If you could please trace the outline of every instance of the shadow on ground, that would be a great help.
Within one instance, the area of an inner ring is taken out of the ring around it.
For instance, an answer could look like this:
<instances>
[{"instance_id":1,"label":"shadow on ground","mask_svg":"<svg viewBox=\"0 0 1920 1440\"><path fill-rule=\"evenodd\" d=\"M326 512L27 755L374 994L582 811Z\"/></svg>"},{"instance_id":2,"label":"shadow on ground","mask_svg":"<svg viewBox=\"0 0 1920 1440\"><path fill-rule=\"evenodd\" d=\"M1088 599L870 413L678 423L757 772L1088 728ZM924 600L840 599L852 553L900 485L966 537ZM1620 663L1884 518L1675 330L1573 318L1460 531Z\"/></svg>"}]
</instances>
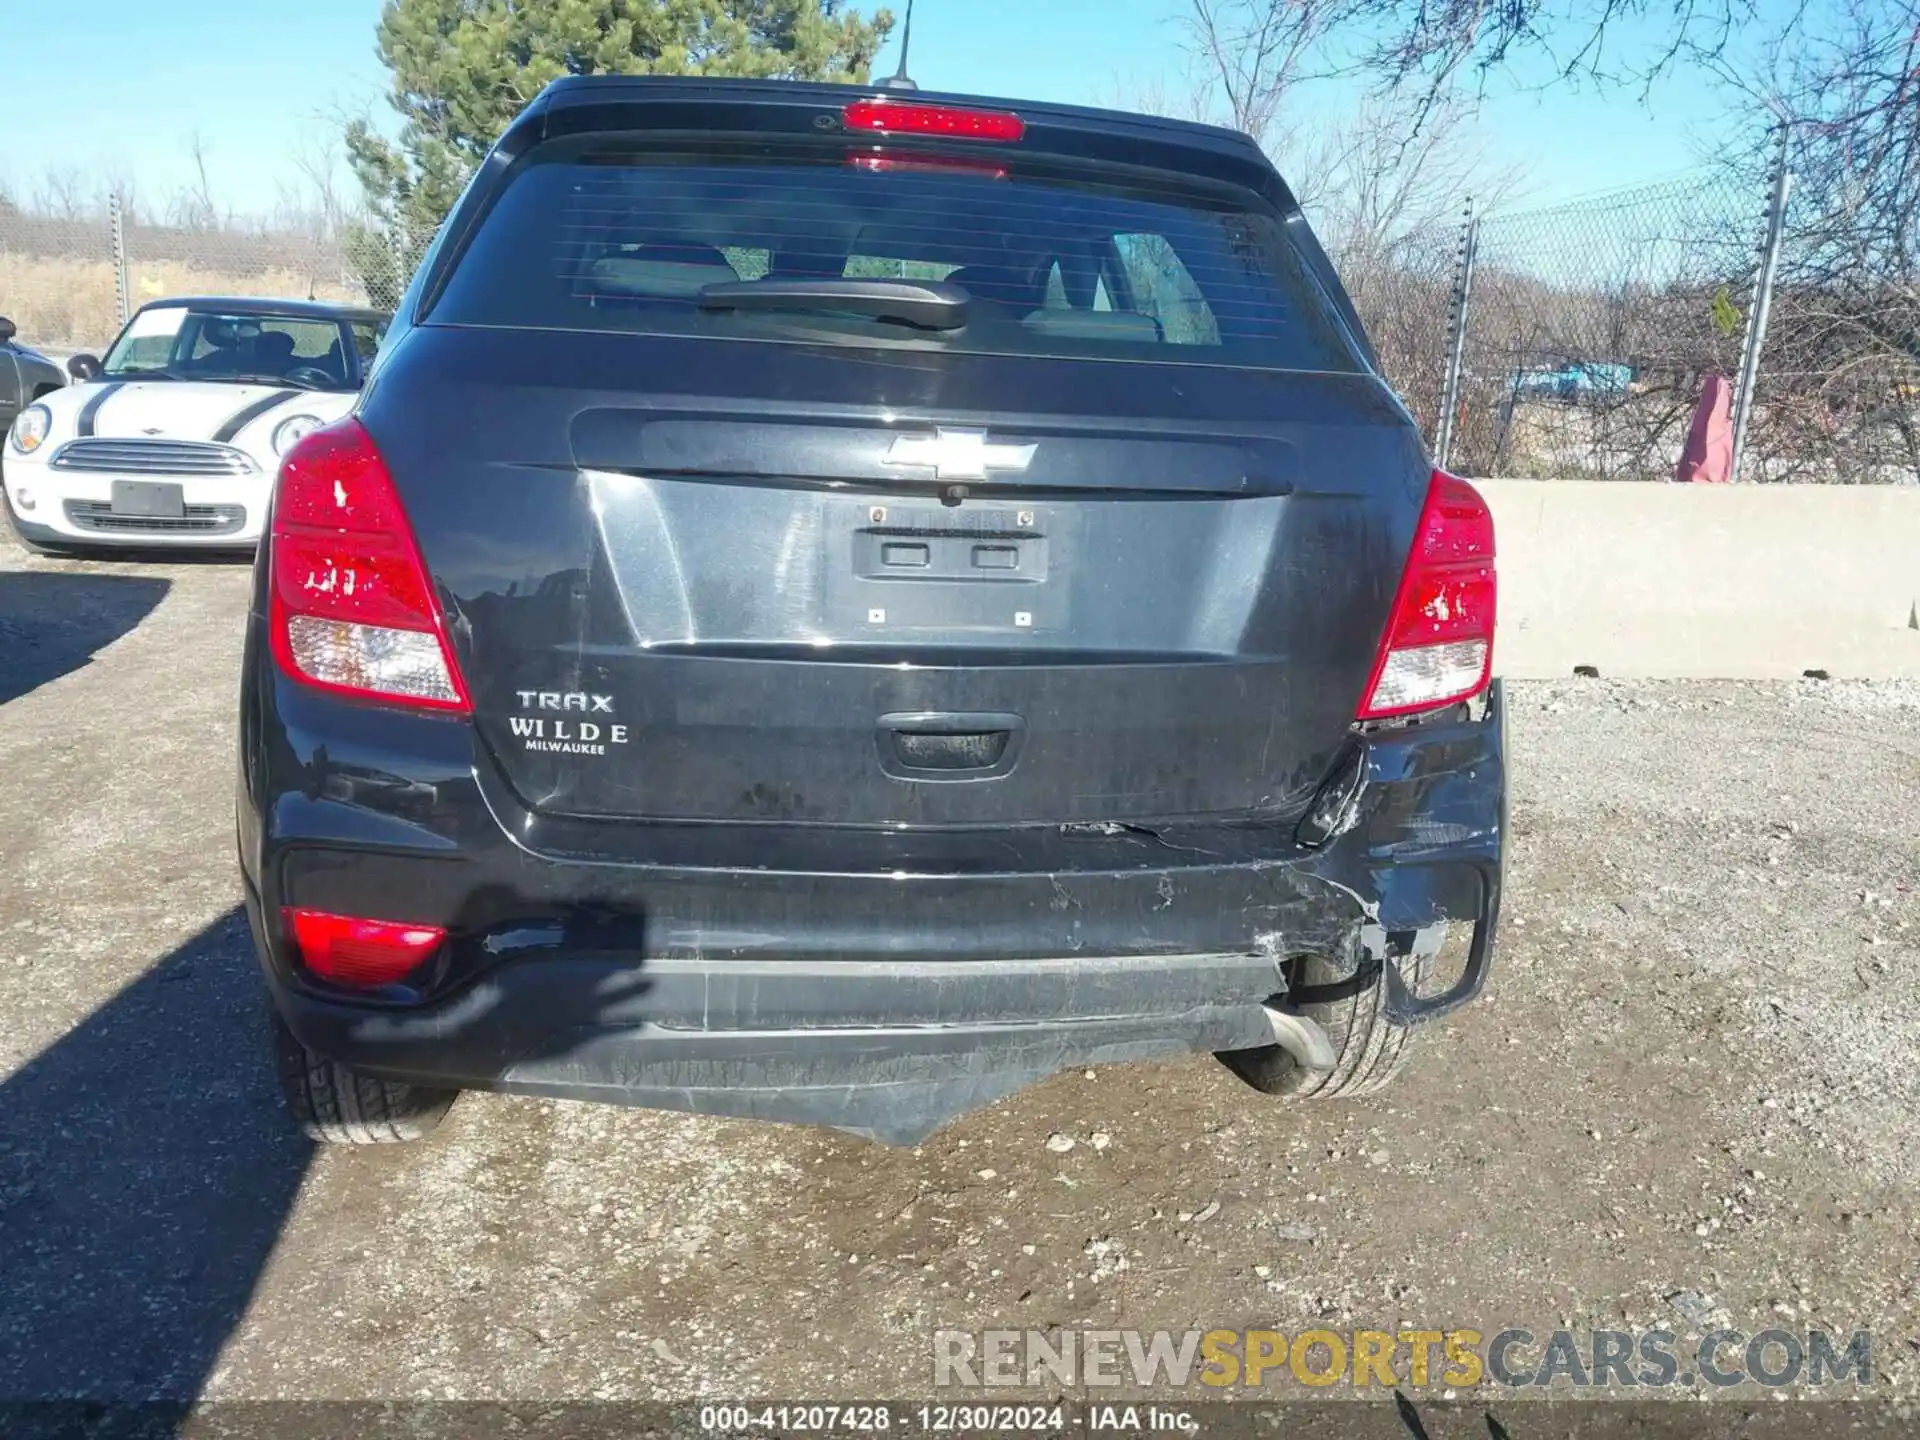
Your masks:
<instances>
[{"instance_id":1,"label":"shadow on ground","mask_svg":"<svg viewBox=\"0 0 1920 1440\"><path fill-rule=\"evenodd\" d=\"M281 1111L270 1064L261 991L244 918L236 908L186 942L0 1086L0 1399L190 1400L197 1395L248 1301L294 1201L312 1150Z\"/></svg>"},{"instance_id":2,"label":"shadow on ground","mask_svg":"<svg viewBox=\"0 0 1920 1440\"><path fill-rule=\"evenodd\" d=\"M170 587L166 579L85 572L35 571L0 571L0 704L4 704L89 663L94 654L136 627L159 603Z\"/></svg>"}]
</instances>

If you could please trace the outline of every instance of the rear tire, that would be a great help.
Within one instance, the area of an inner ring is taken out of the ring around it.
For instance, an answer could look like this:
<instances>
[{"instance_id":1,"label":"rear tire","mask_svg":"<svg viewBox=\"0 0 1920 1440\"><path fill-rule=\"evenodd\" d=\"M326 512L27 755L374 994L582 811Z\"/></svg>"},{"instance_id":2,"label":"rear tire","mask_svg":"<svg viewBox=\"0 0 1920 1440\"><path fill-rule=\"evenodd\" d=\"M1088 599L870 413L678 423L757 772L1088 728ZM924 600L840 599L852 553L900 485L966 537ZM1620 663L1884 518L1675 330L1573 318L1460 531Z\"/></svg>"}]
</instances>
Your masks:
<instances>
[{"instance_id":1,"label":"rear tire","mask_svg":"<svg viewBox=\"0 0 1920 1440\"><path fill-rule=\"evenodd\" d=\"M459 1092L390 1081L367 1075L318 1054L298 1040L277 1013L271 1019L278 1076L287 1106L306 1134L314 1140L331 1144L388 1144L419 1140L434 1130L446 1116Z\"/></svg>"},{"instance_id":2,"label":"rear tire","mask_svg":"<svg viewBox=\"0 0 1920 1440\"><path fill-rule=\"evenodd\" d=\"M1350 995L1297 1005L1297 1013L1318 1023L1326 1032L1337 1059L1331 1071L1306 1070L1280 1045L1217 1053L1220 1061L1249 1085L1265 1094L1291 1098L1325 1100L1374 1095L1391 1085L1411 1057L1415 1027L1392 1024L1385 1017L1386 985L1377 974L1373 982ZM1396 964L1409 989L1418 995L1424 987L1447 929L1441 924L1417 933L1408 953L1386 956L1382 964ZM1307 955L1289 967L1289 984L1296 989L1339 985L1344 977L1323 957Z\"/></svg>"}]
</instances>

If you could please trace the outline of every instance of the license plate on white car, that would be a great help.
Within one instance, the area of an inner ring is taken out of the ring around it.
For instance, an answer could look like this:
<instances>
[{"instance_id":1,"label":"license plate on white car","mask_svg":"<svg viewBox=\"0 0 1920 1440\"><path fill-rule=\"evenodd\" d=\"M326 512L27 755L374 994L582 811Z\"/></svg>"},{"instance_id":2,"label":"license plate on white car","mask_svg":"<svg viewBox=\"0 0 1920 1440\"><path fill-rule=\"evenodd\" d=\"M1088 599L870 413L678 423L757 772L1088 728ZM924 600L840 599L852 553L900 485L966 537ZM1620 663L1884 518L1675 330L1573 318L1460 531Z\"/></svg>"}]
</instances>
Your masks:
<instances>
[{"instance_id":1,"label":"license plate on white car","mask_svg":"<svg viewBox=\"0 0 1920 1440\"><path fill-rule=\"evenodd\" d=\"M112 513L119 516L180 518L184 516L183 486L177 484L146 482L117 482L112 483L110 502Z\"/></svg>"}]
</instances>

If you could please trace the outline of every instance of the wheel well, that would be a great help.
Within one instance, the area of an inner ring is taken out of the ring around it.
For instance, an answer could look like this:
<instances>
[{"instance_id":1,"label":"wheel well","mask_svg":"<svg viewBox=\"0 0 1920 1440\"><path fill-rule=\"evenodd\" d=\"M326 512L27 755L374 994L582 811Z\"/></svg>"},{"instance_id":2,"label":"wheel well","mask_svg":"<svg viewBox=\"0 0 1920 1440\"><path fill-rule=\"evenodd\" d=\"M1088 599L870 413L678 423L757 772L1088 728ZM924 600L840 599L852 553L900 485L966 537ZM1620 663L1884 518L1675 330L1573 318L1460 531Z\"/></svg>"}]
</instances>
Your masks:
<instances>
[{"instance_id":1,"label":"wheel well","mask_svg":"<svg viewBox=\"0 0 1920 1440\"><path fill-rule=\"evenodd\" d=\"M59 385L51 383L43 383L34 389L29 403L39 400L59 389Z\"/></svg>"}]
</instances>

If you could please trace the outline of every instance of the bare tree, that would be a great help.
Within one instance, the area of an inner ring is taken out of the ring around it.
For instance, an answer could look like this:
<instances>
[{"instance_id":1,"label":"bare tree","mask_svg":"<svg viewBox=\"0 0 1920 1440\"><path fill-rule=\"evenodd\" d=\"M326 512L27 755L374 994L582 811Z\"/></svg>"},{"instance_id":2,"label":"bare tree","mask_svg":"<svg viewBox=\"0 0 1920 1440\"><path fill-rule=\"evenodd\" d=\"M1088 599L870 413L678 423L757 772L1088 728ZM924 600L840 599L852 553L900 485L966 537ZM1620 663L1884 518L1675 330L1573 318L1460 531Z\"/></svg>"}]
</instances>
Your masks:
<instances>
[{"instance_id":1,"label":"bare tree","mask_svg":"<svg viewBox=\"0 0 1920 1440\"><path fill-rule=\"evenodd\" d=\"M341 125L322 125L310 130L288 159L294 178L280 182L273 220L275 230L304 241L307 283L310 294L320 286L340 283L346 267L341 247L349 229L350 213L341 193L342 156Z\"/></svg>"},{"instance_id":2,"label":"bare tree","mask_svg":"<svg viewBox=\"0 0 1920 1440\"><path fill-rule=\"evenodd\" d=\"M1487 202L1511 192L1518 174L1490 168L1472 130L1471 106L1452 96L1431 97L1411 89L1384 88L1345 113L1307 109L1305 98L1336 70L1336 52L1352 46L1352 29L1373 0L1189 0L1176 21L1185 36L1185 63L1177 70L1117 86L1119 104L1146 112L1229 125L1249 135L1279 161L1301 203L1330 243L1380 241L1456 211L1460 197L1473 192Z\"/></svg>"},{"instance_id":3,"label":"bare tree","mask_svg":"<svg viewBox=\"0 0 1920 1440\"><path fill-rule=\"evenodd\" d=\"M84 176L75 167L49 165L44 169L34 192L32 209L53 219L72 221L83 218L89 207L88 187Z\"/></svg>"},{"instance_id":4,"label":"bare tree","mask_svg":"<svg viewBox=\"0 0 1920 1440\"><path fill-rule=\"evenodd\" d=\"M1191 0L1182 21L1188 53L1219 102L1220 121L1246 133L1265 148L1292 88L1309 77L1309 59L1323 65L1326 46L1370 0Z\"/></svg>"},{"instance_id":5,"label":"bare tree","mask_svg":"<svg viewBox=\"0 0 1920 1440\"><path fill-rule=\"evenodd\" d=\"M1492 69L1525 59L1607 84L1644 83L1682 67L1762 103L1734 122L1718 158L1731 174L1746 160L1740 219L1692 214L1646 251L1709 257L1713 264L1621 283L1600 275L1544 290L1524 267L1505 274L1483 253L1476 333L1496 322L1509 342L1493 378L1518 396L1582 365L1606 377L1632 372L1632 388L1585 405L1560 452L1643 456L1617 471L1640 470L1667 445L1707 370L1727 368L1751 297L1753 245L1780 135L1797 179L1749 439L1755 479L1920 479L1920 0L1787 0L1678 0L1670 9L1639 0L1185 0L1187 51L1208 92L1207 115L1246 130L1274 152L1337 260L1387 359L1395 324L1407 330L1397 370L1416 377L1434 369L1425 337L1444 317L1447 235L1468 192L1489 209L1516 177L1492 172L1466 137L1463 105ZM1356 116L1329 123L1302 104L1304 84L1338 70L1372 77L1381 87ZM1488 444L1505 454L1516 408L1508 403ZM1192 109L1179 85L1151 108ZM1607 244L1613 221L1597 219L1592 243Z\"/></svg>"},{"instance_id":6,"label":"bare tree","mask_svg":"<svg viewBox=\"0 0 1920 1440\"><path fill-rule=\"evenodd\" d=\"M307 199L318 218L321 235L330 236L339 234L346 209L340 187L343 158L338 128L317 127L300 144L291 158L292 166L299 177Z\"/></svg>"},{"instance_id":7,"label":"bare tree","mask_svg":"<svg viewBox=\"0 0 1920 1440\"><path fill-rule=\"evenodd\" d=\"M1747 169L1758 183L1783 143L1794 187L1749 450L1768 478L1852 480L1920 476L1920 0L1841 0L1836 8L1808 16L1770 74L1745 86L1776 126L1749 154Z\"/></svg>"},{"instance_id":8,"label":"bare tree","mask_svg":"<svg viewBox=\"0 0 1920 1440\"><path fill-rule=\"evenodd\" d=\"M98 205L103 212L109 201L119 204L124 222L130 226L147 218L142 212L139 185L131 164L123 158L111 163L98 183Z\"/></svg>"},{"instance_id":9,"label":"bare tree","mask_svg":"<svg viewBox=\"0 0 1920 1440\"><path fill-rule=\"evenodd\" d=\"M1647 85L1679 67L1725 55L1736 38L1785 27L1808 6L1803 0L1775 7L1758 0L1676 0L1669 6L1655 6L1647 0L1387 0L1359 0L1352 21L1375 39L1364 59L1368 67L1398 85L1409 82L1432 104L1471 76L1481 79L1522 59L1544 64L1562 78L1581 74L1598 81Z\"/></svg>"},{"instance_id":10,"label":"bare tree","mask_svg":"<svg viewBox=\"0 0 1920 1440\"><path fill-rule=\"evenodd\" d=\"M1366 98L1353 111L1306 130L1280 145L1278 157L1323 243L1347 266L1385 256L1392 246L1412 233L1455 224L1467 196L1483 211L1513 200L1524 181L1522 168L1490 161L1469 107L1452 99L1419 115L1423 102L1411 94L1391 92Z\"/></svg>"},{"instance_id":11,"label":"bare tree","mask_svg":"<svg viewBox=\"0 0 1920 1440\"><path fill-rule=\"evenodd\" d=\"M1117 80L1099 96L1099 102L1121 110L1203 123L1227 123L1218 108L1212 79L1188 57L1186 64L1173 73L1159 72L1143 76L1130 76Z\"/></svg>"},{"instance_id":12,"label":"bare tree","mask_svg":"<svg viewBox=\"0 0 1920 1440\"><path fill-rule=\"evenodd\" d=\"M214 197L209 170L207 145L199 131L195 130L187 137L186 148L192 169L192 179L176 191L169 206L171 223L179 228L206 231L221 228L224 218Z\"/></svg>"}]
</instances>

